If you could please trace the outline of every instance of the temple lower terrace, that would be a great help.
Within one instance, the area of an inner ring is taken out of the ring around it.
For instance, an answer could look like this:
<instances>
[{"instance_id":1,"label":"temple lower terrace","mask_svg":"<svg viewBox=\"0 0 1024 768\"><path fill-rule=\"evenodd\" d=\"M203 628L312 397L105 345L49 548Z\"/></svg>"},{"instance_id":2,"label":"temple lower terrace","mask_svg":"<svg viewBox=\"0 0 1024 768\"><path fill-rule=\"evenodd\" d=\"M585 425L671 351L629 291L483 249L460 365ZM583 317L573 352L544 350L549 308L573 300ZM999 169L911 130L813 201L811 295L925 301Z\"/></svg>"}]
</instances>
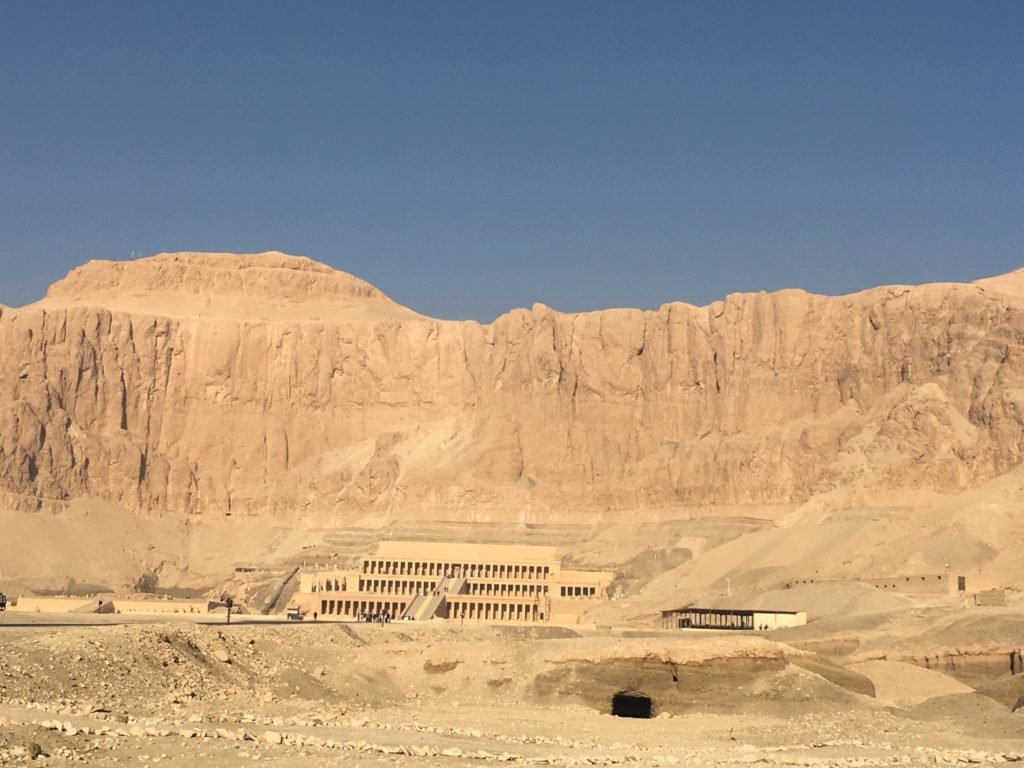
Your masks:
<instances>
[{"instance_id":1,"label":"temple lower terrace","mask_svg":"<svg viewBox=\"0 0 1024 768\"><path fill-rule=\"evenodd\" d=\"M302 573L295 601L298 611L331 620L357 620L386 615L394 619L420 621L437 618L461 622L512 624L578 624L585 610L605 598L612 572L563 569L554 547L503 545L382 541L374 555L363 557L357 570L325 570Z\"/></svg>"}]
</instances>

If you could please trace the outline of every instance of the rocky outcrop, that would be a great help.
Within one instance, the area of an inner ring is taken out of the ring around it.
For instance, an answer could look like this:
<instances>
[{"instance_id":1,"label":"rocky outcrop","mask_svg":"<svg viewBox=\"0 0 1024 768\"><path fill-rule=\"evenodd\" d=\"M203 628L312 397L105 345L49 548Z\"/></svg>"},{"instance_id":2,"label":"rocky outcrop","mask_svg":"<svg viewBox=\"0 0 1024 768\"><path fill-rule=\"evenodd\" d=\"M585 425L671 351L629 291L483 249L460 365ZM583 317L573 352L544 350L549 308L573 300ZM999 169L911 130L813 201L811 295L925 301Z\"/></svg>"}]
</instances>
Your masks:
<instances>
[{"instance_id":1,"label":"rocky outcrop","mask_svg":"<svg viewBox=\"0 0 1024 768\"><path fill-rule=\"evenodd\" d=\"M888 287L833 299L797 291L732 295L705 308L674 302L655 311L621 310L564 315L541 305L510 312L489 325L432 320L400 307L370 285L313 261L276 254L165 254L131 263L90 263L53 287L45 300L21 309L0 309L0 490L22 505L57 504L84 495L102 497L144 512L202 514L386 514L570 520L621 509L793 504L837 489L857 503L874 503L909 490L953 491L971 486L1019 465L1024 449L1024 300L1012 290L1017 274L979 284Z\"/></svg>"}]
</instances>

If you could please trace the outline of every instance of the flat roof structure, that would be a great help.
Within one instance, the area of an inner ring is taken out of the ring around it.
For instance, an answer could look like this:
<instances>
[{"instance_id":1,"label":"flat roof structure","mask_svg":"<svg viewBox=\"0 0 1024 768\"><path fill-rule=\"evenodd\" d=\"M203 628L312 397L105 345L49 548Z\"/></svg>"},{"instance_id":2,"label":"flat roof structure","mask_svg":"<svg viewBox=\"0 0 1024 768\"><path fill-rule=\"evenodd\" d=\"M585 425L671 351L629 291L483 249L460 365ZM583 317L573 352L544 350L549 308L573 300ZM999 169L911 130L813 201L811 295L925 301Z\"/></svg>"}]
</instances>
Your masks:
<instances>
[{"instance_id":1,"label":"flat roof structure","mask_svg":"<svg viewBox=\"0 0 1024 768\"><path fill-rule=\"evenodd\" d=\"M806 612L769 610L763 609L705 608L689 606L681 608L661 611L663 628L674 629L751 630L749 631L769 630L806 624L807 619Z\"/></svg>"}]
</instances>

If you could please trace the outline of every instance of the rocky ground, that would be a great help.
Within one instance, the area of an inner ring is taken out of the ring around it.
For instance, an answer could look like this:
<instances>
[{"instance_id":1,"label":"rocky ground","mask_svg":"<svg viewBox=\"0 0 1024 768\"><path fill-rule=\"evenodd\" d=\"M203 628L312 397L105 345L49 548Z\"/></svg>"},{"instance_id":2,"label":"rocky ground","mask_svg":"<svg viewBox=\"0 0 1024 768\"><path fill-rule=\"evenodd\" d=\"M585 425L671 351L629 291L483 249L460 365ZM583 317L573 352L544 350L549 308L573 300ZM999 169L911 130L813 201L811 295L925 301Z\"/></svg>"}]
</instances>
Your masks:
<instances>
[{"instance_id":1,"label":"rocky ground","mask_svg":"<svg viewBox=\"0 0 1024 768\"><path fill-rule=\"evenodd\" d=\"M910 689L917 678L903 664L859 661L855 665L759 637L661 632L585 632L484 627L236 624L231 626L178 623L56 626L35 616L16 626L8 615L0 626L0 765L115 765L234 766L258 761L280 766L355 763L465 766L488 762L563 765L730 765L749 764L861 766L908 764L1015 762L1024 756L1024 713L1013 713L1007 703L974 692L945 675L947 687L935 686L936 671L919 668L933 690L954 692L920 700ZM610 716L611 697L622 690L650 696L655 717L638 719ZM875 682L857 668L876 675L899 666L900 706L874 696ZM1006 675L987 684L1006 693L1015 682Z\"/></svg>"}]
</instances>

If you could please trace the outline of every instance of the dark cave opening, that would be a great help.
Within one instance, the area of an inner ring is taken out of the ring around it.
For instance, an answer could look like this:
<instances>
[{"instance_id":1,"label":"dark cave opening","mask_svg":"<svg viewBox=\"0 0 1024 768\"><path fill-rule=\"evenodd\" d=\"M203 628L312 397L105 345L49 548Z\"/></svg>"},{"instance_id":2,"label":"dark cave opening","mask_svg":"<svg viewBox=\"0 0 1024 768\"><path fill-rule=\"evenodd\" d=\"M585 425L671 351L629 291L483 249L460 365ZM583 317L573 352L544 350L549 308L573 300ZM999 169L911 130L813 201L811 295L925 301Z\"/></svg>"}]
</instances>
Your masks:
<instances>
[{"instance_id":1,"label":"dark cave opening","mask_svg":"<svg viewBox=\"0 0 1024 768\"><path fill-rule=\"evenodd\" d=\"M653 709L653 702L651 698L641 693L624 691L615 694L612 698L611 715L621 717L648 719L652 717Z\"/></svg>"}]
</instances>

